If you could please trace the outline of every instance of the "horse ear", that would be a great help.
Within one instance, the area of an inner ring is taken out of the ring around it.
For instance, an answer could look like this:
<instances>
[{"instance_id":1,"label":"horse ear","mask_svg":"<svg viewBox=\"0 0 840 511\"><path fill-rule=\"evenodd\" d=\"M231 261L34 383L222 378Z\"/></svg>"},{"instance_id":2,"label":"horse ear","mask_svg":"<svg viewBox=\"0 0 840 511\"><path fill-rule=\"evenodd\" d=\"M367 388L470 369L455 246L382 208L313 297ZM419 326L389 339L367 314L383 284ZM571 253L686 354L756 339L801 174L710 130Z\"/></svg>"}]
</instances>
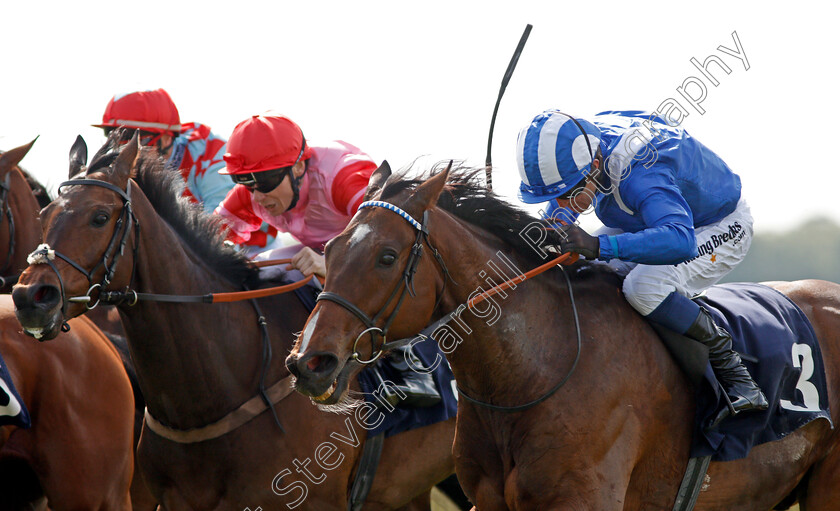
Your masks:
<instances>
[{"instance_id":1,"label":"horse ear","mask_svg":"<svg viewBox=\"0 0 840 511\"><path fill-rule=\"evenodd\" d=\"M123 148L114 163L110 174L118 180L118 184L121 188L125 188L134 169L138 158L140 146L138 133L136 131L131 139Z\"/></svg>"},{"instance_id":2,"label":"horse ear","mask_svg":"<svg viewBox=\"0 0 840 511\"><path fill-rule=\"evenodd\" d=\"M426 180L425 182L418 186L414 193L409 199L407 204L407 208L416 212L424 212L435 205L446 183L452 167L452 161L450 161L446 169L434 176Z\"/></svg>"},{"instance_id":3,"label":"horse ear","mask_svg":"<svg viewBox=\"0 0 840 511\"><path fill-rule=\"evenodd\" d=\"M19 163L29 151L31 149L38 137L29 143L5 152L0 155L0 173L4 174L19 164Z\"/></svg>"},{"instance_id":4,"label":"horse ear","mask_svg":"<svg viewBox=\"0 0 840 511\"><path fill-rule=\"evenodd\" d=\"M69 178L71 179L80 173L82 169L87 163L88 156L87 151L87 147L85 142L81 135L78 135L73 145L70 150L69 157Z\"/></svg>"},{"instance_id":5,"label":"horse ear","mask_svg":"<svg viewBox=\"0 0 840 511\"><path fill-rule=\"evenodd\" d=\"M390 166L387 160L383 160L382 164L374 171L370 177L367 189L363 199L366 201L372 199L375 195L379 193L392 173Z\"/></svg>"}]
</instances>

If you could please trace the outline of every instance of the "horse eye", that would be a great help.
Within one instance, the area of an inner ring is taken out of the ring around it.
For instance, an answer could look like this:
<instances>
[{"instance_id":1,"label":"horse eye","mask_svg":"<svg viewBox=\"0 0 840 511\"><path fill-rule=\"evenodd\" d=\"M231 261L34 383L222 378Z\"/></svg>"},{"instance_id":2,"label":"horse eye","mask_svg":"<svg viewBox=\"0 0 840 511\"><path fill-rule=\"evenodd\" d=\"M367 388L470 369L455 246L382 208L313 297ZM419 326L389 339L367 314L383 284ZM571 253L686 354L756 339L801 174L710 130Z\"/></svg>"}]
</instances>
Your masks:
<instances>
[{"instance_id":1,"label":"horse eye","mask_svg":"<svg viewBox=\"0 0 840 511\"><path fill-rule=\"evenodd\" d=\"M108 221L111 215L101 211L96 213L93 217L90 224L94 227L101 227L105 225Z\"/></svg>"},{"instance_id":2,"label":"horse eye","mask_svg":"<svg viewBox=\"0 0 840 511\"><path fill-rule=\"evenodd\" d=\"M386 252L380 256L378 263L382 266L389 266L393 265L396 260L396 255L391 252Z\"/></svg>"}]
</instances>

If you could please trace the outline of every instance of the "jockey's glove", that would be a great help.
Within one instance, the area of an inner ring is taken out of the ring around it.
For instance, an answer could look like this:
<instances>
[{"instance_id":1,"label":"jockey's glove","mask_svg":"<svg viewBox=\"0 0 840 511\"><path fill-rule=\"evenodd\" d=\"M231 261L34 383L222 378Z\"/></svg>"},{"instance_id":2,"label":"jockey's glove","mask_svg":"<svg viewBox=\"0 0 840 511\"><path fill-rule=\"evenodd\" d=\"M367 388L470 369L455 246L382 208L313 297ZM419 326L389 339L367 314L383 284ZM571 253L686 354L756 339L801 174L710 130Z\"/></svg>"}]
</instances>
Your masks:
<instances>
[{"instance_id":1,"label":"jockey's glove","mask_svg":"<svg viewBox=\"0 0 840 511\"><path fill-rule=\"evenodd\" d=\"M566 224L558 227L556 230L561 240L559 248L561 252L575 252L587 259L597 259L600 251L600 243L598 237L592 236L575 224Z\"/></svg>"}]
</instances>

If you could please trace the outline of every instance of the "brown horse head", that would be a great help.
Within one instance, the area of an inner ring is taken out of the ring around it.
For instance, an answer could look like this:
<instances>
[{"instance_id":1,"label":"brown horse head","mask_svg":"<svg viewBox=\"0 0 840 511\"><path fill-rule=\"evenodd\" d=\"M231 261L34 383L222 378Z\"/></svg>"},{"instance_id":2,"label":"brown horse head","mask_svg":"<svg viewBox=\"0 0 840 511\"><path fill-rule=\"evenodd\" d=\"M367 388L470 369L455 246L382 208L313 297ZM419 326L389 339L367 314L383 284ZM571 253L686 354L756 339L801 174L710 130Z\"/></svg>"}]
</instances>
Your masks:
<instances>
[{"instance_id":1,"label":"brown horse head","mask_svg":"<svg viewBox=\"0 0 840 511\"><path fill-rule=\"evenodd\" d=\"M441 227L436 220L447 213L434 208L447 182L450 167L421 183L413 180L410 186L395 186L386 194L381 194L391 172L386 161L371 177L365 200L386 200L402 212L398 214L383 208L362 208L342 234L327 244L325 255L329 270L325 286L326 295L314 310L287 361L287 367L297 378L296 386L300 392L326 404L338 402L346 393L348 381L365 363L379 356L383 342L413 335L429 323L443 288L445 275L427 235L429 227ZM349 306L324 300L333 292Z\"/></svg>"},{"instance_id":2,"label":"brown horse head","mask_svg":"<svg viewBox=\"0 0 840 511\"><path fill-rule=\"evenodd\" d=\"M29 182L38 184L17 165L34 145L34 141L0 154L0 278L0 289L6 292L10 290L11 283L7 284L7 280L13 280L27 265L26 259L29 252L35 248L40 240L40 232L38 220L39 203L33 194L33 188Z\"/></svg>"},{"instance_id":3,"label":"brown horse head","mask_svg":"<svg viewBox=\"0 0 840 511\"><path fill-rule=\"evenodd\" d=\"M288 353L295 333L300 331L308 314L295 293L228 303L164 303L149 299L150 295L206 296L260 286L259 270L241 253L224 246L219 221L180 197L184 180L178 172L164 172L159 158L149 161L133 142L121 148L117 143L95 155L80 179L85 159L80 145L71 154L71 174L77 178L62 186L60 196L43 213L45 247L37 251L14 293L16 314L26 332L52 338L66 319L83 313L87 304L68 300L88 294L96 301L100 288L88 293L90 283L99 284L105 274L101 261L115 270L105 289L116 293L103 296L104 303L129 288L138 300L123 300L118 304L148 412L147 420L137 450L141 476L158 501L186 509L216 509L279 502L294 486L308 492L307 509L345 509L366 430L340 416L322 413L299 394L285 395L289 376L279 354ZM386 439L380 462L380 475L375 480L368 500L388 509L398 509L452 470L450 445L455 421L450 421ZM340 456L326 478L312 485L308 475L287 475L283 468L319 455L328 440L351 437L350 443L339 441ZM131 210L142 226L137 233L131 228L118 262L107 256L132 223L125 214L129 192ZM396 468L405 464L405 453L419 452L413 445L423 445L423 450L405 473ZM274 402L273 411L253 412L265 400ZM217 436L200 440L182 438L209 432ZM295 491L286 503L300 495Z\"/></svg>"},{"instance_id":4,"label":"brown horse head","mask_svg":"<svg viewBox=\"0 0 840 511\"><path fill-rule=\"evenodd\" d=\"M116 152L116 138L112 136L107 144L96 156L80 182L92 183L96 186L85 186L68 181L61 188L59 197L42 210L41 223L46 236L40 249L29 256L30 261L35 263L25 270L13 292L18 309L18 316L25 331L39 339L53 339L67 320L86 312L88 302L68 302L69 297L88 296L94 301L99 291L108 286L119 289L129 285L134 262L130 248L137 244L132 231L135 223L131 207L129 181L138 159L139 143L134 139ZM83 141L79 136L70 152L70 176L78 176L84 167L87 151ZM28 286L29 280L37 283Z\"/></svg>"}]
</instances>

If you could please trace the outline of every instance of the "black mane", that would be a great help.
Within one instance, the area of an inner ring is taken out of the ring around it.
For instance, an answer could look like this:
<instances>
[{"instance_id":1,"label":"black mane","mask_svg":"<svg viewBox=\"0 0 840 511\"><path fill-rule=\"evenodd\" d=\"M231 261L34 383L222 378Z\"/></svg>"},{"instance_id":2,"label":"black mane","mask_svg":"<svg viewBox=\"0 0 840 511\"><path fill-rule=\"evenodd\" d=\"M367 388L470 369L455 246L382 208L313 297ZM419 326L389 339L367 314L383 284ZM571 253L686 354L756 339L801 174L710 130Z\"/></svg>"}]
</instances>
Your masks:
<instances>
[{"instance_id":1,"label":"black mane","mask_svg":"<svg viewBox=\"0 0 840 511\"><path fill-rule=\"evenodd\" d=\"M558 245L561 240L560 235L550 227L548 223L513 204L507 202L491 191L487 190L481 177L484 169L458 167L451 171L446 185L438 200L437 206L451 213L460 219L478 227L496 236L535 265L547 262L520 234L534 222L540 222L547 231L546 245ZM379 196L379 200L386 200L408 190L412 190L429 178L442 170L444 163L438 163L429 174L418 178L406 178L405 173L395 174L388 179ZM579 279L584 279L598 275L609 275L609 279L619 282L616 273L608 265L587 263L582 260L572 266L574 275Z\"/></svg>"},{"instance_id":2,"label":"black mane","mask_svg":"<svg viewBox=\"0 0 840 511\"><path fill-rule=\"evenodd\" d=\"M43 208L49 204L52 199L45 186L41 183L31 174L19 165L18 168L23 175L38 203L40 208Z\"/></svg>"},{"instance_id":3,"label":"black mane","mask_svg":"<svg viewBox=\"0 0 840 511\"><path fill-rule=\"evenodd\" d=\"M224 239L221 218L204 212L201 206L182 196L184 182L179 172L165 169L165 161L154 153L154 149L144 148L138 160L134 179L161 218L172 227L187 246L215 271L234 284L239 285L244 284L255 285L258 278L258 270L248 263L248 259L238 251L224 244ZM88 174L111 166L118 155L110 141L94 157L87 170Z\"/></svg>"},{"instance_id":4,"label":"black mane","mask_svg":"<svg viewBox=\"0 0 840 511\"><path fill-rule=\"evenodd\" d=\"M446 185L438 200L437 206L465 221L495 235L522 255L536 262L543 262L539 255L519 233L525 230L531 223L543 221L528 212L506 201L491 191L487 190L481 178L482 169L456 168L451 171ZM387 200L407 190L412 190L427 179L440 172L441 164L437 164L429 175L416 178L406 178L404 174L398 174L389 178L380 195L380 200ZM559 234L548 228L546 244L556 244L560 242Z\"/></svg>"}]
</instances>

